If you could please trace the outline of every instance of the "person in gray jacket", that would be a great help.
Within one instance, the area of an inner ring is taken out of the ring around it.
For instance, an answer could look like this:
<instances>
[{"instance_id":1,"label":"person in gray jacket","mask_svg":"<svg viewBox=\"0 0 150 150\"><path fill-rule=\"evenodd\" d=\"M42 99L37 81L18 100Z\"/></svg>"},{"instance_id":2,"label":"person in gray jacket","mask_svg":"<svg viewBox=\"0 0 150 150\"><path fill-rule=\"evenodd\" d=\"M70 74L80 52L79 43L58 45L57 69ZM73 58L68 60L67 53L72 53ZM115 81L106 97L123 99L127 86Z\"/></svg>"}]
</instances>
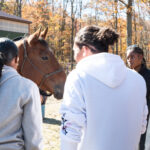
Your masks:
<instances>
[{"instance_id":1,"label":"person in gray jacket","mask_svg":"<svg viewBox=\"0 0 150 150\"><path fill-rule=\"evenodd\" d=\"M39 90L36 84L30 80L23 77L19 75L17 71L16 71L18 63L18 50L14 42L7 38L0 38L0 111L0 150L42 150L43 146L42 141L42 121L41 110Z\"/></svg>"}]
</instances>

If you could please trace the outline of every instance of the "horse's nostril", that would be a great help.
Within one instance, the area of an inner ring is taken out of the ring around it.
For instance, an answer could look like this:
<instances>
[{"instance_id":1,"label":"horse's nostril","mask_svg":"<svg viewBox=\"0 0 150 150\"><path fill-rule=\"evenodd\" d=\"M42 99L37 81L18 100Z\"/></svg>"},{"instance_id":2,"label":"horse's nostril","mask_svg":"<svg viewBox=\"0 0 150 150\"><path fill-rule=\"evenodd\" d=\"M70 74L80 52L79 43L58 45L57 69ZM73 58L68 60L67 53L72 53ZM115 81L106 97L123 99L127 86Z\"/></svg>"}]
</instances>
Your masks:
<instances>
[{"instance_id":1,"label":"horse's nostril","mask_svg":"<svg viewBox=\"0 0 150 150\"><path fill-rule=\"evenodd\" d=\"M61 90L58 88L56 88L55 92L57 93L61 93Z\"/></svg>"},{"instance_id":2,"label":"horse's nostril","mask_svg":"<svg viewBox=\"0 0 150 150\"><path fill-rule=\"evenodd\" d=\"M63 89L57 86L56 88L55 86L54 93L54 97L58 99L62 99L63 97Z\"/></svg>"},{"instance_id":3,"label":"horse's nostril","mask_svg":"<svg viewBox=\"0 0 150 150\"><path fill-rule=\"evenodd\" d=\"M63 98L63 94L61 93L56 93L58 92L54 93L54 97L57 99L62 99Z\"/></svg>"}]
</instances>

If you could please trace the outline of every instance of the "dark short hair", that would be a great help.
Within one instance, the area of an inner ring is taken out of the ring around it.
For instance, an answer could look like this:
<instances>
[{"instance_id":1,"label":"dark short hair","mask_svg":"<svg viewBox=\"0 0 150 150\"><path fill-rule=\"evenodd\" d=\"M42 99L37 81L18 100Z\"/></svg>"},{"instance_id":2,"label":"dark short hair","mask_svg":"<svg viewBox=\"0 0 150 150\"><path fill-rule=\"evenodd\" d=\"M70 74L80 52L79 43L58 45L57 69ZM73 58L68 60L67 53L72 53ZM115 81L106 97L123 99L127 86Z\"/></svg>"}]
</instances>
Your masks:
<instances>
[{"instance_id":1,"label":"dark short hair","mask_svg":"<svg viewBox=\"0 0 150 150\"><path fill-rule=\"evenodd\" d=\"M113 45L114 43L118 41L119 34L117 32L110 28L99 27L94 25L90 25L92 26L87 26L81 29L77 34L75 38L75 43L81 50L82 46L86 46L90 48L92 52L97 52L95 53L102 52L107 52L108 50L109 45Z\"/></svg>"},{"instance_id":2,"label":"dark short hair","mask_svg":"<svg viewBox=\"0 0 150 150\"><path fill-rule=\"evenodd\" d=\"M140 54L144 56L144 52L143 51L139 46L135 44L136 45L131 45L127 47L127 51L131 51L135 53Z\"/></svg>"},{"instance_id":3,"label":"dark short hair","mask_svg":"<svg viewBox=\"0 0 150 150\"><path fill-rule=\"evenodd\" d=\"M146 65L146 59L144 57L144 52L143 51L138 45L134 44L135 45L131 45L127 47L127 51L130 51L134 53L139 54L143 56L143 60L142 63L145 67Z\"/></svg>"},{"instance_id":4,"label":"dark short hair","mask_svg":"<svg viewBox=\"0 0 150 150\"><path fill-rule=\"evenodd\" d=\"M11 40L7 38L0 38L0 77L1 77L3 65L8 63L12 61L12 59L16 57L17 55L18 57L18 49L14 42Z\"/></svg>"},{"instance_id":5,"label":"dark short hair","mask_svg":"<svg viewBox=\"0 0 150 150\"><path fill-rule=\"evenodd\" d=\"M0 38L0 52L2 57L0 58L3 62L4 64L9 63L12 59L18 55L18 49L14 42L11 40L7 38Z\"/></svg>"}]
</instances>

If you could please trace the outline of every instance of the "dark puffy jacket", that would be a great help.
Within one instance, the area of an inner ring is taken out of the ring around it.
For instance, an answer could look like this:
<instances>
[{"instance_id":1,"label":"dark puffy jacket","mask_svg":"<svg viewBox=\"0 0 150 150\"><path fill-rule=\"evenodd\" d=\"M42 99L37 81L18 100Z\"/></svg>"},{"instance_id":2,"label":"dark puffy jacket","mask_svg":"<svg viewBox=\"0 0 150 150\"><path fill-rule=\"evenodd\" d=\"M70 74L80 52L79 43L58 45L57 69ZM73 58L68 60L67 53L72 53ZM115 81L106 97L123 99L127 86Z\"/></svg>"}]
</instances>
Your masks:
<instances>
[{"instance_id":1,"label":"dark puffy jacket","mask_svg":"<svg viewBox=\"0 0 150 150\"><path fill-rule=\"evenodd\" d=\"M147 103L149 112L150 112L150 70L144 65L143 64L139 72L143 77L145 79L147 88L147 97L146 95L147 99Z\"/></svg>"},{"instance_id":2,"label":"dark puffy jacket","mask_svg":"<svg viewBox=\"0 0 150 150\"><path fill-rule=\"evenodd\" d=\"M142 66L139 72L143 77L145 79L147 88L147 93L146 98L147 96L147 102L149 113L150 115L150 70L145 66L147 65L142 65ZM150 150L150 123L149 114L148 116L148 125L146 133L141 136L140 142L140 146L139 150ZM146 141L145 143L145 139L146 137Z\"/></svg>"}]
</instances>

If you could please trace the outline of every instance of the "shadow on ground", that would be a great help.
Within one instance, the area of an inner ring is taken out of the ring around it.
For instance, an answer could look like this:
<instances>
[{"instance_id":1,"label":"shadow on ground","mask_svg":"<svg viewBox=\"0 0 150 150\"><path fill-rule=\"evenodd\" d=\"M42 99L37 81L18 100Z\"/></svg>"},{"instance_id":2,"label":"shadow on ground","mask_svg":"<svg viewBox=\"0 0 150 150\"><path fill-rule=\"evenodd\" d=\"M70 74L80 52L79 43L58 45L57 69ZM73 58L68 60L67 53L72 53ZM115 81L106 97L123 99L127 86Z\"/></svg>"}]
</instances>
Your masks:
<instances>
[{"instance_id":1,"label":"shadow on ground","mask_svg":"<svg viewBox=\"0 0 150 150\"><path fill-rule=\"evenodd\" d=\"M51 118L44 118L43 121L43 123L55 125L61 125L61 121L59 120L58 120Z\"/></svg>"}]
</instances>

